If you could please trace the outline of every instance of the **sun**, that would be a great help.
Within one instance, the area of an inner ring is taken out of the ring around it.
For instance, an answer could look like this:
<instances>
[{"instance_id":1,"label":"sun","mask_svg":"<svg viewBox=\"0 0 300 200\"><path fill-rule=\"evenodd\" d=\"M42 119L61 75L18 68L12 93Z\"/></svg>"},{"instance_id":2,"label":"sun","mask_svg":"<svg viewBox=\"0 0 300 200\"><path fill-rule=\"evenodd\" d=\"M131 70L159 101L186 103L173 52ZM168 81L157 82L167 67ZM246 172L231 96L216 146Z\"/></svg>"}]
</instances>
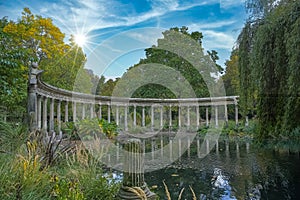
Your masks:
<instances>
[{"instance_id":1,"label":"sun","mask_svg":"<svg viewBox=\"0 0 300 200\"><path fill-rule=\"evenodd\" d=\"M87 41L87 37L85 35L81 34L76 34L74 37L75 42L78 46L83 47L85 44L86 46Z\"/></svg>"}]
</instances>

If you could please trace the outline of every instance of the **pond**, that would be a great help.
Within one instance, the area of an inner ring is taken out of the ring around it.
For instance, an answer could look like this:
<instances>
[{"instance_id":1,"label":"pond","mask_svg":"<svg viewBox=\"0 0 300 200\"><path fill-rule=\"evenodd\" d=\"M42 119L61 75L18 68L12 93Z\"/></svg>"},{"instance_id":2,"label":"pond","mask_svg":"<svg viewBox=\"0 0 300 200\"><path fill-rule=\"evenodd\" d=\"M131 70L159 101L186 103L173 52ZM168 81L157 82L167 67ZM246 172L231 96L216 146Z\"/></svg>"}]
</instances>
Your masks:
<instances>
[{"instance_id":1,"label":"pond","mask_svg":"<svg viewBox=\"0 0 300 200\"><path fill-rule=\"evenodd\" d=\"M192 193L189 187L190 185L197 198L202 200L209 199L220 199L224 200L237 199L247 199L251 200L260 199L280 200L287 199L300 199L300 163L299 152L295 153L291 153L288 151L275 150L271 148L264 148L258 147L248 142L240 142L223 140L218 143L219 149L214 148L208 155L200 159L196 149L195 141L191 144L191 148L189 152L185 152L182 157L165 168L145 174L145 179L149 187L162 198L166 196L163 182L164 180L173 199L177 199L182 188L185 188L182 195L182 199L192 199Z\"/></svg>"},{"instance_id":2,"label":"pond","mask_svg":"<svg viewBox=\"0 0 300 200\"><path fill-rule=\"evenodd\" d=\"M272 200L295 199L300 199L300 167L299 144L296 152L294 143L293 152L288 150L284 150L275 145L259 147L248 140L235 139L231 140L224 138L217 140L210 149L203 148L209 151L207 155L201 155L200 145L210 145L203 139L195 138L187 141L183 139L179 142L170 137L158 138L154 139L144 140L145 152L150 152L150 159L145 161L146 166L157 165L157 157L169 155L174 158L169 164L164 167L158 167L157 171L152 169L145 173L145 180L149 188L154 192L162 199L167 199L165 189L163 182L165 182L172 199L177 199L184 187L181 200L192 200L194 193L198 200L207 200L212 199L227 200L242 199L251 200L268 199ZM172 139L173 148L166 151L160 151L162 146L166 146ZM183 150L186 143L189 143L189 149ZM179 153L180 157L173 155L178 155L178 151L184 151ZM156 151L152 155L151 161L151 152Z\"/></svg>"}]
</instances>

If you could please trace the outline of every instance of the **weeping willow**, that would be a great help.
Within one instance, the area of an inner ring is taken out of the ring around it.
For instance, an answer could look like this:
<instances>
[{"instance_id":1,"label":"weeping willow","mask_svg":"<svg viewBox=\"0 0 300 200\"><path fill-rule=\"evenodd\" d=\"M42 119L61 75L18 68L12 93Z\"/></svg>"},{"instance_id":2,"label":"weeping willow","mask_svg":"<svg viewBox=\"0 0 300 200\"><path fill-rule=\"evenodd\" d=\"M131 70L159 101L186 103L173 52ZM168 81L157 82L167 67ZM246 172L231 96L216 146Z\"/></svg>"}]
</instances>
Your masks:
<instances>
[{"instance_id":1,"label":"weeping willow","mask_svg":"<svg viewBox=\"0 0 300 200\"><path fill-rule=\"evenodd\" d=\"M239 37L239 66L241 90L241 104L244 116L255 109L259 123L259 132L257 135L259 139L265 139L292 136L289 134L300 125L300 36L300 1L282 0L261 18L254 21L248 21Z\"/></svg>"}]
</instances>

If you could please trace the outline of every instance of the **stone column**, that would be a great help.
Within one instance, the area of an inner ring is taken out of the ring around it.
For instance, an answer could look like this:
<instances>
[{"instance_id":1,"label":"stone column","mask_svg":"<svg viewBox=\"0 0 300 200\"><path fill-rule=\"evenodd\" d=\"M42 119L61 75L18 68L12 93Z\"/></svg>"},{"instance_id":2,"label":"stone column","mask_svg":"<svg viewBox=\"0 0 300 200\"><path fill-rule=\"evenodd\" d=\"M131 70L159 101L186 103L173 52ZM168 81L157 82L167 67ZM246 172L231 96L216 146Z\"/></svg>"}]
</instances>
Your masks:
<instances>
[{"instance_id":1,"label":"stone column","mask_svg":"<svg viewBox=\"0 0 300 200\"><path fill-rule=\"evenodd\" d=\"M182 106L178 105L178 126L179 130L181 126L181 107Z\"/></svg>"},{"instance_id":2,"label":"stone column","mask_svg":"<svg viewBox=\"0 0 300 200\"><path fill-rule=\"evenodd\" d=\"M124 158L124 176L122 185L118 193L117 198L120 200L133 200L144 199L153 200L157 199L156 194L151 192L147 186L144 180L144 157L142 144L140 140L136 139L129 139L124 145L124 151L125 149ZM144 195L144 198L139 197Z\"/></svg>"},{"instance_id":3,"label":"stone column","mask_svg":"<svg viewBox=\"0 0 300 200\"><path fill-rule=\"evenodd\" d=\"M154 128L154 107L155 106L151 105L151 129L153 132Z\"/></svg>"},{"instance_id":4,"label":"stone column","mask_svg":"<svg viewBox=\"0 0 300 200\"><path fill-rule=\"evenodd\" d=\"M85 119L85 105L86 104L82 103L82 119Z\"/></svg>"},{"instance_id":5,"label":"stone column","mask_svg":"<svg viewBox=\"0 0 300 200\"><path fill-rule=\"evenodd\" d=\"M72 112L73 116L73 122L76 122L77 118L77 113L76 106L76 102L73 102L73 114Z\"/></svg>"},{"instance_id":6,"label":"stone column","mask_svg":"<svg viewBox=\"0 0 300 200\"><path fill-rule=\"evenodd\" d=\"M200 124L200 116L199 109L199 105L197 105L196 108L196 122L197 130L199 128Z\"/></svg>"},{"instance_id":7,"label":"stone column","mask_svg":"<svg viewBox=\"0 0 300 200\"><path fill-rule=\"evenodd\" d=\"M94 105L92 102L90 105L90 118L93 119L94 117Z\"/></svg>"},{"instance_id":8,"label":"stone column","mask_svg":"<svg viewBox=\"0 0 300 200\"><path fill-rule=\"evenodd\" d=\"M160 128L163 128L163 106L161 106L160 109Z\"/></svg>"},{"instance_id":9,"label":"stone column","mask_svg":"<svg viewBox=\"0 0 300 200\"><path fill-rule=\"evenodd\" d=\"M170 104L169 106L169 128L173 127L172 126L172 108Z\"/></svg>"},{"instance_id":10,"label":"stone column","mask_svg":"<svg viewBox=\"0 0 300 200\"><path fill-rule=\"evenodd\" d=\"M142 110L142 126L145 127L145 108L143 105Z\"/></svg>"},{"instance_id":11,"label":"stone column","mask_svg":"<svg viewBox=\"0 0 300 200\"><path fill-rule=\"evenodd\" d=\"M98 118L101 119L102 119L102 105L100 103L99 105Z\"/></svg>"},{"instance_id":12,"label":"stone column","mask_svg":"<svg viewBox=\"0 0 300 200\"><path fill-rule=\"evenodd\" d=\"M116 122L116 125L119 125L119 107L120 106L116 105L116 114L115 118Z\"/></svg>"},{"instance_id":13,"label":"stone column","mask_svg":"<svg viewBox=\"0 0 300 200\"><path fill-rule=\"evenodd\" d=\"M206 107L206 127L210 126L209 125L209 118L208 107Z\"/></svg>"},{"instance_id":14,"label":"stone column","mask_svg":"<svg viewBox=\"0 0 300 200\"><path fill-rule=\"evenodd\" d=\"M61 131L61 100L58 100L57 105L57 117L58 129L58 133L62 132Z\"/></svg>"},{"instance_id":15,"label":"stone column","mask_svg":"<svg viewBox=\"0 0 300 200\"><path fill-rule=\"evenodd\" d=\"M190 126L190 106L187 106L187 125L189 129Z\"/></svg>"},{"instance_id":16,"label":"stone column","mask_svg":"<svg viewBox=\"0 0 300 200\"><path fill-rule=\"evenodd\" d=\"M55 131L54 130L54 99L52 98L50 102L50 112L49 127L49 132Z\"/></svg>"},{"instance_id":17,"label":"stone column","mask_svg":"<svg viewBox=\"0 0 300 200\"><path fill-rule=\"evenodd\" d=\"M66 101L65 104L65 116L64 121L67 122L68 122L68 101Z\"/></svg>"},{"instance_id":18,"label":"stone column","mask_svg":"<svg viewBox=\"0 0 300 200\"><path fill-rule=\"evenodd\" d=\"M215 126L218 127L218 107L216 104L215 109Z\"/></svg>"},{"instance_id":19,"label":"stone column","mask_svg":"<svg viewBox=\"0 0 300 200\"><path fill-rule=\"evenodd\" d=\"M235 104L235 121L237 127L238 125L238 106L239 105Z\"/></svg>"},{"instance_id":20,"label":"stone column","mask_svg":"<svg viewBox=\"0 0 300 200\"><path fill-rule=\"evenodd\" d=\"M128 131L128 115L127 117L128 113L128 106L126 105L124 109L124 121L125 131Z\"/></svg>"},{"instance_id":21,"label":"stone column","mask_svg":"<svg viewBox=\"0 0 300 200\"><path fill-rule=\"evenodd\" d=\"M37 121L38 123L37 128L40 129L41 129L42 125L41 117L42 111L42 105L41 107L42 98L43 97L39 96L37 98Z\"/></svg>"},{"instance_id":22,"label":"stone column","mask_svg":"<svg viewBox=\"0 0 300 200\"><path fill-rule=\"evenodd\" d=\"M47 127L48 129L47 124L47 97L44 97L43 104L43 130L47 131Z\"/></svg>"},{"instance_id":23,"label":"stone column","mask_svg":"<svg viewBox=\"0 0 300 200\"><path fill-rule=\"evenodd\" d=\"M225 102L224 106L225 112L225 121L227 127L228 125L228 112L227 105Z\"/></svg>"},{"instance_id":24,"label":"stone column","mask_svg":"<svg viewBox=\"0 0 300 200\"><path fill-rule=\"evenodd\" d=\"M107 116L108 114L107 120L110 124L111 121L111 109L110 104L107 104Z\"/></svg>"},{"instance_id":25,"label":"stone column","mask_svg":"<svg viewBox=\"0 0 300 200\"><path fill-rule=\"evenodd\" d=\"M136 105L134 105L133 119L133 127L136 127Z\"/></svg>"}]
</instances>

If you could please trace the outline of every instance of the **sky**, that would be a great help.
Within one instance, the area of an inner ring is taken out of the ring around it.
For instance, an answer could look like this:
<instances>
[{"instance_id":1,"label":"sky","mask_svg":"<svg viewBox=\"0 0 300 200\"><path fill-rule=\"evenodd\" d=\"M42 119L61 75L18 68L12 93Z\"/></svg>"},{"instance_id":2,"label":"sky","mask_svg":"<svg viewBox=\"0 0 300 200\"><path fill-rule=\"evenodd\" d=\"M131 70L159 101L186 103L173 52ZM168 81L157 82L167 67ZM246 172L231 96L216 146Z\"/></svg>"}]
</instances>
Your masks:
<instances>
[{"instance_id":1,"label":"sky","mask_svg":"<svg viewBox=\"0 0 300 200\"><path fill-rule=\"evenodd\" d=\"M173 27L178 27L187 26L189 32L198 31L203 33L203 47L205 51L210 50L216 50L220 58L217 63L224 67L225 61L229 59L232 49L235 45L236 40L246 20L246 13L244 7L244 0L9 0L0 0L0 8L1 18L5 16L9 19L16 20L21 17L21 14L24 7L29 7L33 14L52 18L53 22L66 36L65 40L68 41L71 35L80 35L86 39L82 47L87 57L85 68L92 69L95 74L99 75L103 75L108 78L120 77L129 67L139 62L140 59L145 57L145 49L157 44L157 39L163 37L162 32Z\"/></svg>"}]
</instances>

